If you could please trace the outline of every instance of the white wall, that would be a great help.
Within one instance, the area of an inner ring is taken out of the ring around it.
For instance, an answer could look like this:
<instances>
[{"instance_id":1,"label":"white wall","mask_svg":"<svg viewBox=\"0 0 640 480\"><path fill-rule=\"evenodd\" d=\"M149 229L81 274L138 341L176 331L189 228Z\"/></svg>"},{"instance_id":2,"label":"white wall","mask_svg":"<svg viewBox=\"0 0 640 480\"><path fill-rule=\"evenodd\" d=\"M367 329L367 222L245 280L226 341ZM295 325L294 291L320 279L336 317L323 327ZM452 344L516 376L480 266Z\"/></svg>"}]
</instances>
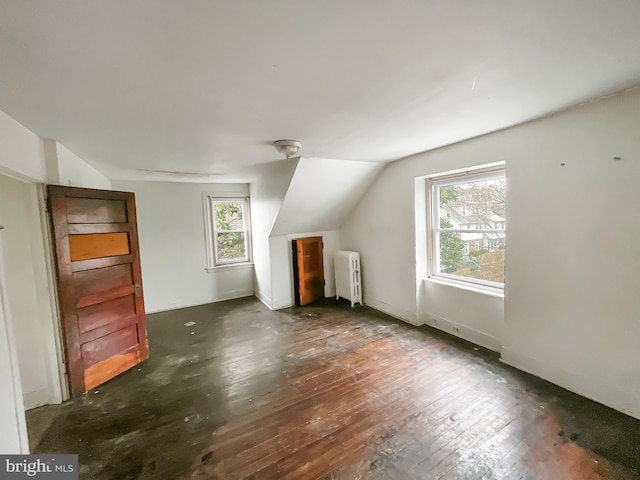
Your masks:
<instances>
[{"instance_id":1,"label":"white wall","mask_svg":"<svg viewBox=\"0 0 640 480\"><path fill-rule=\"evenodd\" d=\"M383 168L383 164L377 163L318 158L300 158L271 232L272 237L301 232L328 231L339 229L364 193Z\"/></svg>"},{"instance_id":2,"label":"white wall","mask_svg":"<svg viewBox=\"0 0 640 480\"><path fill-rule=\"evenodd\" d=\"M3 242L4 234L0 229L0 386L0 425L2 425L2 435L0 435L0 454L10 454L29 453L26 425L26 420L24 412L18 361L16 353L16 344L12 318L9 310L8 299L4 282L5 277L4 272Z\"/></svg>"},{"instance_id":3,"label":"white wall","mask_svg":"<svg viewBox=\"0 0 640 480\"><path fill-rule=\"evenodd\" d=\"M14 325L24 400L26 409L49 403L56 403L61 400L57 370L55 347L54 314L52 313L45 256L43 232L41 226L36 185L24 182L0 175L0 225L3 225L5 267L9 308Z\"/></svg>"},{"instance_id":4,"label":"white wall","mask_svg":"<svg viewBox=\"0 0 640 480\"><path fill-rule=\"evenodd\" d=\"M0 172L37 182L47 182L47 174L41 138L24 127L4 112L0 111Z\"/></svg>"},{"instance_id":5,"label":"white wall","mask_svg":"<svg viewBox=\"0 0 640 480\"><path fill-rule=\"evenodd\" d=\"M254 242L254 258L256 273L256 294L265 304L274 309L284 308L294 304L294 298L291 239L311 236L324 236L325 296L335 296L335 281L333 271L333 253L340 249L340 236L338 230L363 194L383 167L379 164L363 162L317 158L301 158L285 162L283 166L271 170L251 184Z\"/></svg>"},{"instance_id":6,"label":"white wall","mask_svg":"<svg viewBox=\"0 0 640 480\"><path fill-rule=\"evenodd\" d=\"M293 260L292 240L298 238L322 236L324 245L323 254L323 266L325 282L324 297L333 297L336 293L333 254L341 248L340 235L338 230L299 233L280 236L274 236L270 238L271 261L271 274L273 289L273 309L287 308L295 303L294 294L292 258Z\"/></svg>"},{"instance_id":7,"label":"white wall","mask_svg":"<svg viewBox=\"0 0 640 480\"><path fill-rule=\"evenodd\" d=\"M252 295L254 291L254 274L252 265L220 267L207 272L205 230L204 197L207 194L249 196L248 184L196 184L153 182L135 182L113 181L113 189L135 192L145 304L148 313L185 307Z\"/></svg>"},{"instance_id":8,"label":"white wall","mask_svg":"<svg viewBox=\"0 0 640 480\"><path fill-rule=\"evenodd\" d=\"M45 161L48 179L48 183L58 185L79 187L110 190L112 181L103 174L76 155L63 145L51 139L42 139Z\"/></svg>"},{"instance_id":9,"label":"white wall","mask_svg":"<svg viewBox=\"0 0 640 480\"><path fill-rule=\"evenodd\" d=\"M502 345L503 360L583 395L640 418L640 330L637 274L640 270L640 220L640 190L636 185L640 174L640 88L584 105L554 116L392 163L372 186L341 231L343 248L361 251L364 302L413 323L442 318L445 329L462 326L455 334L468 336L495 349L496 340ZM500 298L448 286L423 284L416 269L415 177L498 161L507 161L508 207L507 212L508 232L504 318ZM425 301L417 303L420 293ZM611 159L621 155L621 162Z\"/></svg>"},{"instance_id":10,"label":"white wall","mask_svg":"<svg viewBox=\"0 0 640 480\"><path fill-rule=\"evenodd\" d=\"M37 183L49 183L98 188L110 188L110 181L59 143L51 141L45 141L0 110L0 224L5 225L3 255L5 262L7 301L14 327L15 347L21 378L23 405L18 405L19 411L48 403L59 403L62 399L58 353L56 347L60 345L58 320L55 304L52 277L48 265L50 261L50 247L46 229L41 216L43 210L39 200Z\"/></svg>"},{"instance_id":11,"label":"white wall","mask_svg":"<svg viewBox=\"0 0 640 480\"><path fill-rule=\"evenodd\" d=\"M57 143L57 152L59 175L59 185L111 190L111 180L76 155L60 143Z\"/></svg>"},{"instance_id":12,"label":"white wall","mask_svg":"<svg viewBox=\"0 0 640 480\"><path fill-rule=\"evenodd\" d=\"M269 236L298 163L298 157L277 164L265 171L250 185L251 212L253 247L253 259L255 271L255 295L266 305L272 309L273 304L272 295L271 257Z\"/></svg>"}]
</instances>

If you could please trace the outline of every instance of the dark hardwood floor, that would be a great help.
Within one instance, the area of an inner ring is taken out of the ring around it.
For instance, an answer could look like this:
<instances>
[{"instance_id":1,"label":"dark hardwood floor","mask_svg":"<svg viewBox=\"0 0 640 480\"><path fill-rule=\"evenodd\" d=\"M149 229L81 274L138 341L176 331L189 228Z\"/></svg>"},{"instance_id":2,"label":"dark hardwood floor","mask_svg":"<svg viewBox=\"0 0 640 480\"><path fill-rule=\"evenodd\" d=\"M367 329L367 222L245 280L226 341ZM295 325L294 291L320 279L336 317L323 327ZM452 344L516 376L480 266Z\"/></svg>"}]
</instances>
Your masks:
<instances>
[{"instance_id":1,"label":"dark hardwood floor","mask_svg":"<svg viewBox=\"0 0 640 480\"><path fill-rule=\"evenodd\" d=\"M351 308L345 303L329 300L316 305L272 313L254 297L151 315L148 320L151 359L73 402L40 408L27 413L33 453L79 453L82 479L418 479L640 479L640 422L500 363L496 354L424 327L416 328L364 307Z\"/></svg>"}]
</instances>

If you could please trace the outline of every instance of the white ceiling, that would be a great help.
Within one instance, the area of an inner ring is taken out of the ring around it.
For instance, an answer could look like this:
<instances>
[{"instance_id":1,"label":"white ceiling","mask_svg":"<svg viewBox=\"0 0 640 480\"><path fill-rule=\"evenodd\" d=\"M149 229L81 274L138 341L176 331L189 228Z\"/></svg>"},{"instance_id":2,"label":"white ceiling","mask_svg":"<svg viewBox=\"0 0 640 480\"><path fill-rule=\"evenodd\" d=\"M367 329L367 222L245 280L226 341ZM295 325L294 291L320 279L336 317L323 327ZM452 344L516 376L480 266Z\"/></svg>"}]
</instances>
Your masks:
<instances>
[{"instance_id":1,"label":"white ceiling","mask_svg":"<svg viewBox=\"0 0 640 480\"><path fill-rule=\"evenodd\" d=\"M283 137L303 141L302 156L372 161L388 161L516 124L640 82L640 3L636 0L480 0L217 0L107 0L1 0L0 5L0 108L39 135L55 139L115 179L148 176L142 170L196 173L225 173L279 159L270 142Z\"/></svg>"}]
</instances>

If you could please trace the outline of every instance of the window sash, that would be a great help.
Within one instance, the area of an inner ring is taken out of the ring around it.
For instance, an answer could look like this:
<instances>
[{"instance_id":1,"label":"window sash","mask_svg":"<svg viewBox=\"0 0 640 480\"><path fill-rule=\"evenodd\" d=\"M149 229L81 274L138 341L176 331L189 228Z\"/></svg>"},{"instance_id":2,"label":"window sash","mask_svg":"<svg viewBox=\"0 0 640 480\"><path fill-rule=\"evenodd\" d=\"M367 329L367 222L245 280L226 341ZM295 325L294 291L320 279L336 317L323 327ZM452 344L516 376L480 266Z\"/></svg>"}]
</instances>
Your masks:
<instances>
[{"instance_id":1,"label":"window sash","mask_svg":"<svg viewBox=\"0 0 640 480\"><path fill-rule=\"evenodd\" d=\"M247 263L251 261L250 240L250 233L248 217L249 217L248 202L246 198L229 198L225 199L210 197L210 218L212 235L211 242L213 250L213 262L214 266L228 265L230 264ZM234 229L218 229L216 218L216 204L240 204L242 213L242 228ZM231 259L220 258L219 254L218 233L243 233L244 247L244 256Z\"/></svg>"},{"instance_id":2,"label":"window sash","mask_svg":"<svg viewBox=\"0 0 640 480\"><path fill-rule=\"evenodd\" d=\"M503 283L452 274L440 271L440 233L456 233L491 234L504 235L506 240L506 229L476 229L446 228L440 227L440 188L442 187L473 183L480 181L505 178L505 171L503 166L475 172L466 172L439 177L433 177L427 180L427 186L431 205L428 211L428 223L430 244L428 249L429 267L429 276L453 280L457 282L474 284L480 286L486 286L501 289L505 288Z\"/></svg>"},{"instance_id":3,"label":"window sash","mask_svg":"<svg viewBox=\"0 0 640 480\"><path fill-rule=\"evenodd\" d=\"M506 234L506 229L461 229L449 228L451 229L445 228L433 228L432 231L439 233L483 233L502 234Z\"/></svg>"}]
</instances>

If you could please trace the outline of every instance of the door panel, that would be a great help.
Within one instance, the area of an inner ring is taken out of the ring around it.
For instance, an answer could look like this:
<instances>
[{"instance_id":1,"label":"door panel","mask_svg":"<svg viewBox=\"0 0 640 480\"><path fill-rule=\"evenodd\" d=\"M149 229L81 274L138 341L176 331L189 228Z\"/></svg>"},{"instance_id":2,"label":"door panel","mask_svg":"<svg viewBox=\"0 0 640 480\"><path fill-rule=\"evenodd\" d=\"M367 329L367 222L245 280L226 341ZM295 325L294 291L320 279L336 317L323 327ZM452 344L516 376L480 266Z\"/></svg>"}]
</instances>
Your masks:
<instances>
[{"instance_id":1,"label":"door panel","mask_svg":"<svg viewBox=\"0 0 640 480\"><path fill-rule=\"evenodd\" d=\"M49 206L54 233L59 295L70 386L73 395L77 396L117 375L148 358L148 349L136 222L135 199L132 193L48 186Z\"/></svg>"},{"instance_id":2,"label":"door panel","mask_svg":"<svg viewBox=\"0 0 640 480\"><path fill-rule=\"evenodd\" d=\"M126 200L118 199L77 198L72 197L68 197L66 203L67 219L67 223L72 224L120 223L127 223L127 204Z\"/></svg>"},{"instance_id":3,"label":"door panel","mask_svg":"<svg viewBox=\"0 0 640 480\"><path fill-rule=\"evenodd\" d=\"M120 318L130 317L135 315L135 302L134 295L129 295L82 308L78 309L78 318L79 332L84 333L104 326Z\"/></svg>"},{"instance_id":4,"label":"door panel","mask_svg":"<svg viewBox=\"0 0 640 480\"><path fill-rule=\"evenodd\" d=\"M131 264L124 264L120 265L112 266L101 268L72 273L74 285L78 300L78 304L82 303L86 296L96 293L105 293L109 290L132 285L133 283L133 275L131 269Z\"/></svg>"},{"instance_id":5,"label":"door panel","mask_svg":"<svg viewBox=\"0 0 640 480\"><path fill-rule=\"evenodd\" d=\"M73 234L69 235L71 261L77 261L130 254L128 233L97 233L95 234Z\"/></svg>"},{"instance_id":6,"label":"door panel","mask_svg":"<svg viewBox=\"0 0 640 480\"><path fill-rule=\"evenodd\" d=\"M131 325L91 341L82 344L81 349L84 365L88 367L136 346L138 342L137 325Z\"/></svg>"},{"instance_id":7,"label":"door panel","mask_svg":"<svg viewBox=\"0 0 640 480\"><path fill-rule=\"evenodd\" d=\"M307 238L296 239L297 260L298 272L298 281L299 301L300 305L305 305L319 299L324 297L323 247L322 237L311 237Z\"/></svg>"}]
</instances>

